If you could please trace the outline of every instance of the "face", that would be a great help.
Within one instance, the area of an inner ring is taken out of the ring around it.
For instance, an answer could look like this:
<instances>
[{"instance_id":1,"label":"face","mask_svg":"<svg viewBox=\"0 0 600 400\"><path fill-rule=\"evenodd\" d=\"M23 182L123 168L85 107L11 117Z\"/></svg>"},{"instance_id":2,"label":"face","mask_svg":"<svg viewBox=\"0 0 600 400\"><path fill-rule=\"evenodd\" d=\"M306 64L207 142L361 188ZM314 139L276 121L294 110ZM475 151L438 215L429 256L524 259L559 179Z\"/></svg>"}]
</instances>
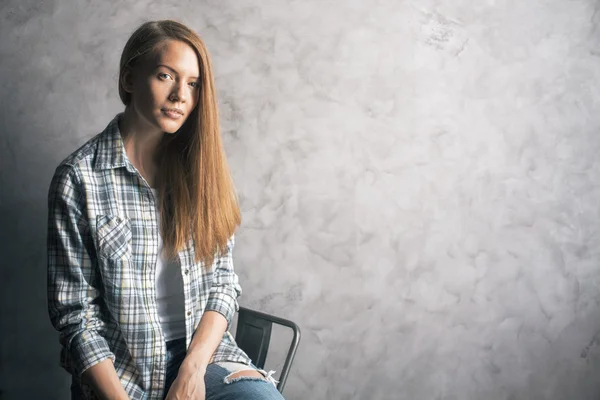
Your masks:
<instances>
[{"instance_id":1,"label":"face","mask_svg":"<svg viewBox=\"0 0 600 400\"><path fill-rule=\"evenodd\" d=\"M193 48L186 43L174 40L167 40L160 43L152 54L147 55L132 69L130 74L126 74L124 87L131 95L132 100L130 105L134 110L138 121L143 129L158 132L175 133L183 124L197 104L200 90L199 65L197 56Z\"/></svg>"}]
</instances>

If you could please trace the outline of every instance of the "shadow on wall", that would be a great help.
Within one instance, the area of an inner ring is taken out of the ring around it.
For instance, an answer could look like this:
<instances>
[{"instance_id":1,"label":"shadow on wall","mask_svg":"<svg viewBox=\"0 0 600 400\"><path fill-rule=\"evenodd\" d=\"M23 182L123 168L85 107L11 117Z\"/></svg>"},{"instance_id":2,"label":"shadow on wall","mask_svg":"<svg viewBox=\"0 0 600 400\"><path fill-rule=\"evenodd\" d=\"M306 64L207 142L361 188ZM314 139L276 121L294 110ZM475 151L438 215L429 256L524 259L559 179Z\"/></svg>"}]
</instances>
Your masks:
<instances>
[{"instance_id":1,"label":"shadow on wall","mask_svg":"<svg viewBox=\"0 0 600 400\"><path fill-rule=\"evenodd\" d=\"M69 398L70 377L59 365L60 346L57 333L51 325L47 311L46 288L46 250L47 192L55 167L68 154L61 147L47 140L52 127L33 123L28 114L14 112L9 105L5 104L0 107L2 126L0 153L1 178L0 182L1 232L2 275L0 281L1 304L0 321L1 339L0 400L33 398L54 399ZM14 93L1 99L15 98Z\"/></svg>"}]
</instances>

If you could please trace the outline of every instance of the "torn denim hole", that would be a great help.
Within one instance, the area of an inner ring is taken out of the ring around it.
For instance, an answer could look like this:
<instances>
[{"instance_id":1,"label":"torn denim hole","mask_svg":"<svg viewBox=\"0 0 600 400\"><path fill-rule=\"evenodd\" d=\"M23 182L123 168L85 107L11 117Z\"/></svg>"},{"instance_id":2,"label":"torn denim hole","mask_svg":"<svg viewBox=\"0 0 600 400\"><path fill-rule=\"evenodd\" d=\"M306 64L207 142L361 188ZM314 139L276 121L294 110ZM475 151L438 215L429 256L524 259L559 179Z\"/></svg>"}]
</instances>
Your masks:
<instances>
[{"instance_id":1,"label":"torn denim hole","mask_svg":"<svg viewBox=\"0 0 600 400\"><path fill-rule=\"evenodd\" d=\"M276 387L278 382L273 376L275 372L274 370L267 371L260 369L243 369L241 370L234 371L227 375L224 379L224 384L230 384L238 381L247 380L251 380L264 381L268 382L272 384ZM240 373L244 372L246 371L256 371L260 373L264 377L260 378L255 376L251 376L241 375L231 379L231 376Z\"/></svg>"},{"instance_id":2,"label":"torn denim hole","mask_svg":"<svg viewBox=\"0 0 600 400\"><path fill-rule=\"evenodd\" d=\"M270 370L268 373L264 370L260 369L257 370L264 376L267 381L271 383L272 383L276 388L279 381L274 378L273 375L275 372L274 370Z\"/></svg>"}]
</instances>

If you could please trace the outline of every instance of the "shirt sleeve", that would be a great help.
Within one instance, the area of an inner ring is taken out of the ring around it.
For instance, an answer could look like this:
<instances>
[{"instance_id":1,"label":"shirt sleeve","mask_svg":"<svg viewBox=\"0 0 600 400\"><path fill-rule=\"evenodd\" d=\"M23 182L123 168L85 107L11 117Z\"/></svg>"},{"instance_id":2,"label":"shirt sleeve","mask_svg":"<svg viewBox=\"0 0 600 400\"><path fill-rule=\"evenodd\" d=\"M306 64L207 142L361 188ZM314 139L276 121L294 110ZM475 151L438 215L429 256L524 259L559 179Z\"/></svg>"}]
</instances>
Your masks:
<instances>
[{"instance_id":1,"label":"shirt sleeve","mask_svg":"<svg viewBox=\"0 0 600 400\"><path fill-rule=\"evenodd\" d=\"M238 277L234 271L232 254L235 241L233 234L227 243L227 251L217 259L214 274L212 286L210 290L209 296L205 310L218 312L225 317L229 326L235 313L239 308L237 298L243 293L240 285Z\"/></svg>"},{"instance_id":2,"label":"shirt sleeve","mask_svg":"<svg viewBox=\"0 0 600 400\"><path fill-rule=\"evenodd\" d=\"M94 272L95 264L90 257L88 249L93 246L88 222L85 216L85 197L80 178L76 169L66 164L57 168L49 188L48 199L47 266L47 281L48 311L52 325L59 331L59 340L63 348L63 366L78 377L90 367L108 358L114 362L115 358L103 336L106 330L104 322L101 318L101 306L98 301L100 294L99 290L90 283L97 276Z\"/></svg>"}]
</instances>

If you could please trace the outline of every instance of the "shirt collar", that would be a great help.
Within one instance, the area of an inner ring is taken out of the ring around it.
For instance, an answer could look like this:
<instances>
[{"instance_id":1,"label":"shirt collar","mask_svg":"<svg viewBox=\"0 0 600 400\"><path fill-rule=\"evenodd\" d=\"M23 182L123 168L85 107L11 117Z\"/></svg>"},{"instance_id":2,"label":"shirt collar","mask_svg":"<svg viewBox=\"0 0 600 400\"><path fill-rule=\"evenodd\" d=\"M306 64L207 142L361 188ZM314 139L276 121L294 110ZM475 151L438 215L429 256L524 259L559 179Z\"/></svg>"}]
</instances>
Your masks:
<instances>
[{"instance_id":1,"label":"shirt collar","mask_svg":"<svg viewBox=\"0 0 600 400\"><path fill-rule=\"evenodd\" d=\"M100 135L95 166L96 169L111 169L123 167L131 168L130 163L126 155L126 154L118 123L121 119L124 113L118 113L109 123L105 129Z\"/></svg>"}]
</instances>

